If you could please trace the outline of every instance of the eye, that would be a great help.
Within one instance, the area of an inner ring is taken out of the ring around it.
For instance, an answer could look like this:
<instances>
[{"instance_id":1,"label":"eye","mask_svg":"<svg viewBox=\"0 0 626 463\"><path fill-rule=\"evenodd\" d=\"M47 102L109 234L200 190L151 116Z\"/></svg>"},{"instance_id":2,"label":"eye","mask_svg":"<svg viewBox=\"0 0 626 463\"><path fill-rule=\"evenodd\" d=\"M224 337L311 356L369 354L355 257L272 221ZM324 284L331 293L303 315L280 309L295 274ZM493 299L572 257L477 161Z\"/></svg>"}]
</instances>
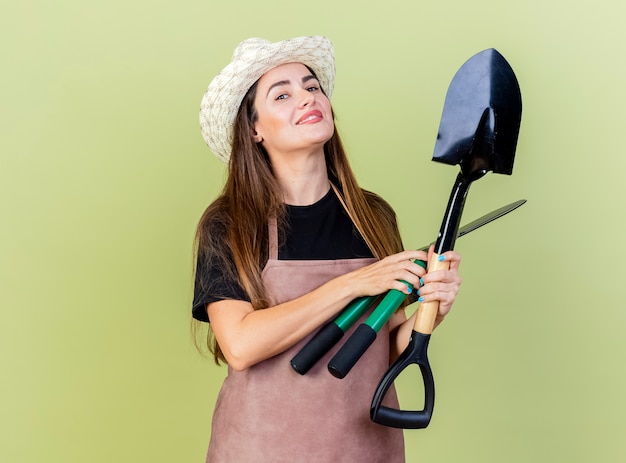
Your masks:
<instances>
[{"instance_id":1,"label":"eye","mask_svg":"<svg viewBox=\"0 0 626 463\"><path fill-rule=\"evenodd\" d=\"M274 99L279 100L283 100L287 98L288 96L288 94L284 93L282 94L280 94Z\"/></svg>"},{"instance_id":2,"label":"eye","mask_svg":"<svg viewBox=\"0 0 626 463\"><path fill-rule=\"evenodd\" d=\"M307 91L311 92L315 92L319 90L320 88L317 86L311 86L307 88Z\"/></svg>"}]
</instances>

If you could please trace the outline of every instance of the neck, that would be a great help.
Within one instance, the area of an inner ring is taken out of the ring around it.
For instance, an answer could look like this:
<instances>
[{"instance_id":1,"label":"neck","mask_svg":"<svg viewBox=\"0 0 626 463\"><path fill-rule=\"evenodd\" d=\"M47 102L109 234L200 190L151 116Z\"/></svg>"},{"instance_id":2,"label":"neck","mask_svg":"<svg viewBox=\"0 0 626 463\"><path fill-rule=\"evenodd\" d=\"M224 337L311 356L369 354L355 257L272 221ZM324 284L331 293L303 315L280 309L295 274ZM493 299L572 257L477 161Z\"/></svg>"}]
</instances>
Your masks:
<instances>
[{"instance_id":1,"label":"neck","mask_svg":"<svg viewBox=\"0 0 626 463\"><path fill-rule=\"evenodd\" d=\"M284 158L277 162L272 162L272 166L275 174L282 188L285 202L290 205L303 206L313 204L323 197L329 191L330 185L328 178L324 154L323 153L313 156Z\"/></svg>"}]
</instances>

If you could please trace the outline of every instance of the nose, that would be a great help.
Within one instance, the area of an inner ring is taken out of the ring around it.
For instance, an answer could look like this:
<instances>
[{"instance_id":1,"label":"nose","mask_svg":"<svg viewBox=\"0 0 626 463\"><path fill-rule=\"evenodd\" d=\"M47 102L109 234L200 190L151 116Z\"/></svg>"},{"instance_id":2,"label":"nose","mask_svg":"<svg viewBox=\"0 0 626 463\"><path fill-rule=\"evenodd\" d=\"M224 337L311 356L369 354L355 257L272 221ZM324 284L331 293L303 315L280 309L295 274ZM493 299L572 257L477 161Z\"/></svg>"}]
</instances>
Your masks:
<instances>
[{"instance_id":1,"label":"nose","mask_svg":"<svg viewBox=\"0 0 626 463\"><path fill-rule=\"evenodd\" d=\"M300 107L304 107L309 106L315 102L315 95L311 92L305 89L302 90L303 93L300 100Z\"/></svg>"}]
</instances>

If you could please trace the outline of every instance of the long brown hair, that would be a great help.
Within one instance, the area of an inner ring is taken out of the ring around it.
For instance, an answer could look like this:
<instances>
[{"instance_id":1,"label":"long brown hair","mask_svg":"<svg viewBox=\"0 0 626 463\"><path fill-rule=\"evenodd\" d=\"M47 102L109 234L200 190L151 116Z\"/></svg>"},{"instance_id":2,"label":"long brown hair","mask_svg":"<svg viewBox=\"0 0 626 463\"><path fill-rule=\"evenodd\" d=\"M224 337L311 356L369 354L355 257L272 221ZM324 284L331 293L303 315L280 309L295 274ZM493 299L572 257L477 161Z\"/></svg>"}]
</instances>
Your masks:
<instances>
[{"instance_id":1,"label":"long brown hair","mask_svg":"<svg viewBox=\"0 0 626 463\"><path fill-rule=\"evenodd\" d=\"M254 127L257 116L254 106L256 87L255 83L243 99L234 124L234 135L227 179L220 195L205 211L198 224L195 243L196 259L208 256L224 264L224 272L237 279L248 295L254 310L266 308L270 305L262 283L261 273L267 259L268 243L268 219L273 216L277 218L279 227L286 227L285 210L281 188L272 170L268 155L262 146L253 141ZM379 196L360 188L350 166L336 127L333 136L324 146L324 150L329 180L336 186L356 227L362 234L374 256L380 259L403 249L395 214L390 206ZM217 364L226 360L209 326L207 344Z\"/></svg>"}]
</instances>

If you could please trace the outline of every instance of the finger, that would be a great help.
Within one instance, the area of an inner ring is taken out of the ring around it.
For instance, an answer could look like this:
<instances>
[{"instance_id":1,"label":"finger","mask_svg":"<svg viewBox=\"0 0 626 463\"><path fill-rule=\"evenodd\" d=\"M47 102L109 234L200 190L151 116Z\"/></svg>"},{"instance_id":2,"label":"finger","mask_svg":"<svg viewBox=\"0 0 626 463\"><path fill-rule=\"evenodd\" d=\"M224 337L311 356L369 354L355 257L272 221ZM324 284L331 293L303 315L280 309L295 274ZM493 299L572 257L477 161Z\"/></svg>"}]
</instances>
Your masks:
<instances>
[{"instance_id":1,"label":"finger","mask_svg":"<svg viewBox=\"0 0 626 463\"><path fill-rule=\"evenodd\" d=\"M390 272L409 272L413 275L419 277L423 276L426 272L425 268L421 265L415 262L422 259L405 259L405 258L398 261L388 262L388 266L385 268ZM404 279L402 275L396 275L396 278Z\"/></svg>"},{"instance_id":2,"label":"finger","mask_svg":"<svg viewBox=\"0 0 626 463\"><path fill-rule=\"evenodd\" d=\"M412 261L417 260L427 261L429 255L425 252L420 250L406 250L399 253L395 254L391 256L397 261L408 260Z\"/></svg>"},{"instance_id":3,"label":"finger","mask_svg":"<svg viewBox=\"0 0 626 463\"><path fill-rule=\"evenodd\" d=\"M461 281L459 277L450 282L433 282L427 283L423 286L419 288L420 294L424 296L439 292L449 295L453 300L459 292Z\"/></svg>"},{"instance_id":4,"label":"finger","mask_svg":"<svg viewBox=\"0 0 626 463\"><path fill-rule=\"evenodd\" d=\"M436 283L455 284L459 282L460 278L457 272L453 270L436 270L428 273L422 277L422 284L425 285Z\"/></svg>"},{"instance_id":5,"label":"finger","mask_svg":"<svg viewBox=\"0 0 626 463\"><path fill-rule=\"evenodd\" d=\"M452 270L456 270L459 268L461 261L461 255L453 251L447 251L444 255L445 260L449 262L450 264L450 269Z\"/></svg>"},{"instance_id":6,"label":"finger","mask_svg":"<svg viewBox=\"0 0 626 463\"><path fill-rule=\"evenodd\" d=\"M397 275L395 279L396 280L407 283L411 285L416 288L419 288L420 284L421 275L416 274L411 271L404 271ZM423 271L422 267L416 266L418 271Z\"/></svg>"},{"instance_id":7,"label":"finger","mask_svg":"<svg viewBox=\"0 0 626 463\"><path fill-rule=\"evenodd\" d=\"M456 269L459 265L462 257L456 251L450 250L439 255L439 260L449 262L451 267L454 266ZM434 245L431 245L428 252L428 261L430 262L434 253Z\"/></svg>"},{"instance_id":8,"label":"finger","mask_svg":"<svg viewBox=\"0 0 626 463\"><path fill-rule=\"evenodd\" d=\"M434 252L435 245L433 244L432 243L429 247L427 255L427 262L430 262L433 254Z\"/></svg>"},{"instance_id":9,"label":"finger","mask_svg":"<svg viewBox=\"0 0 626 463\"><path fill-rule=\"evenodd\" d=\"M447 307L451 306L455 299L456 293L440 289L429 291L422 290L420 287L419 294L419 302L427 302L438 301L440 305Z\"/></svg>"},{"instance_id":10,"label":"finger","mask_svg":"<svg viewBox=\"0 0 626 463\"><path fill-rule=\"evenodd\" d=\"M426 267L425 269L426 264L424 264L424 266L418 264L413 261L412 260L410 267L410 271L414 274L419 278L423 277L427 272Z\"/></svg>"}]
</instances>

